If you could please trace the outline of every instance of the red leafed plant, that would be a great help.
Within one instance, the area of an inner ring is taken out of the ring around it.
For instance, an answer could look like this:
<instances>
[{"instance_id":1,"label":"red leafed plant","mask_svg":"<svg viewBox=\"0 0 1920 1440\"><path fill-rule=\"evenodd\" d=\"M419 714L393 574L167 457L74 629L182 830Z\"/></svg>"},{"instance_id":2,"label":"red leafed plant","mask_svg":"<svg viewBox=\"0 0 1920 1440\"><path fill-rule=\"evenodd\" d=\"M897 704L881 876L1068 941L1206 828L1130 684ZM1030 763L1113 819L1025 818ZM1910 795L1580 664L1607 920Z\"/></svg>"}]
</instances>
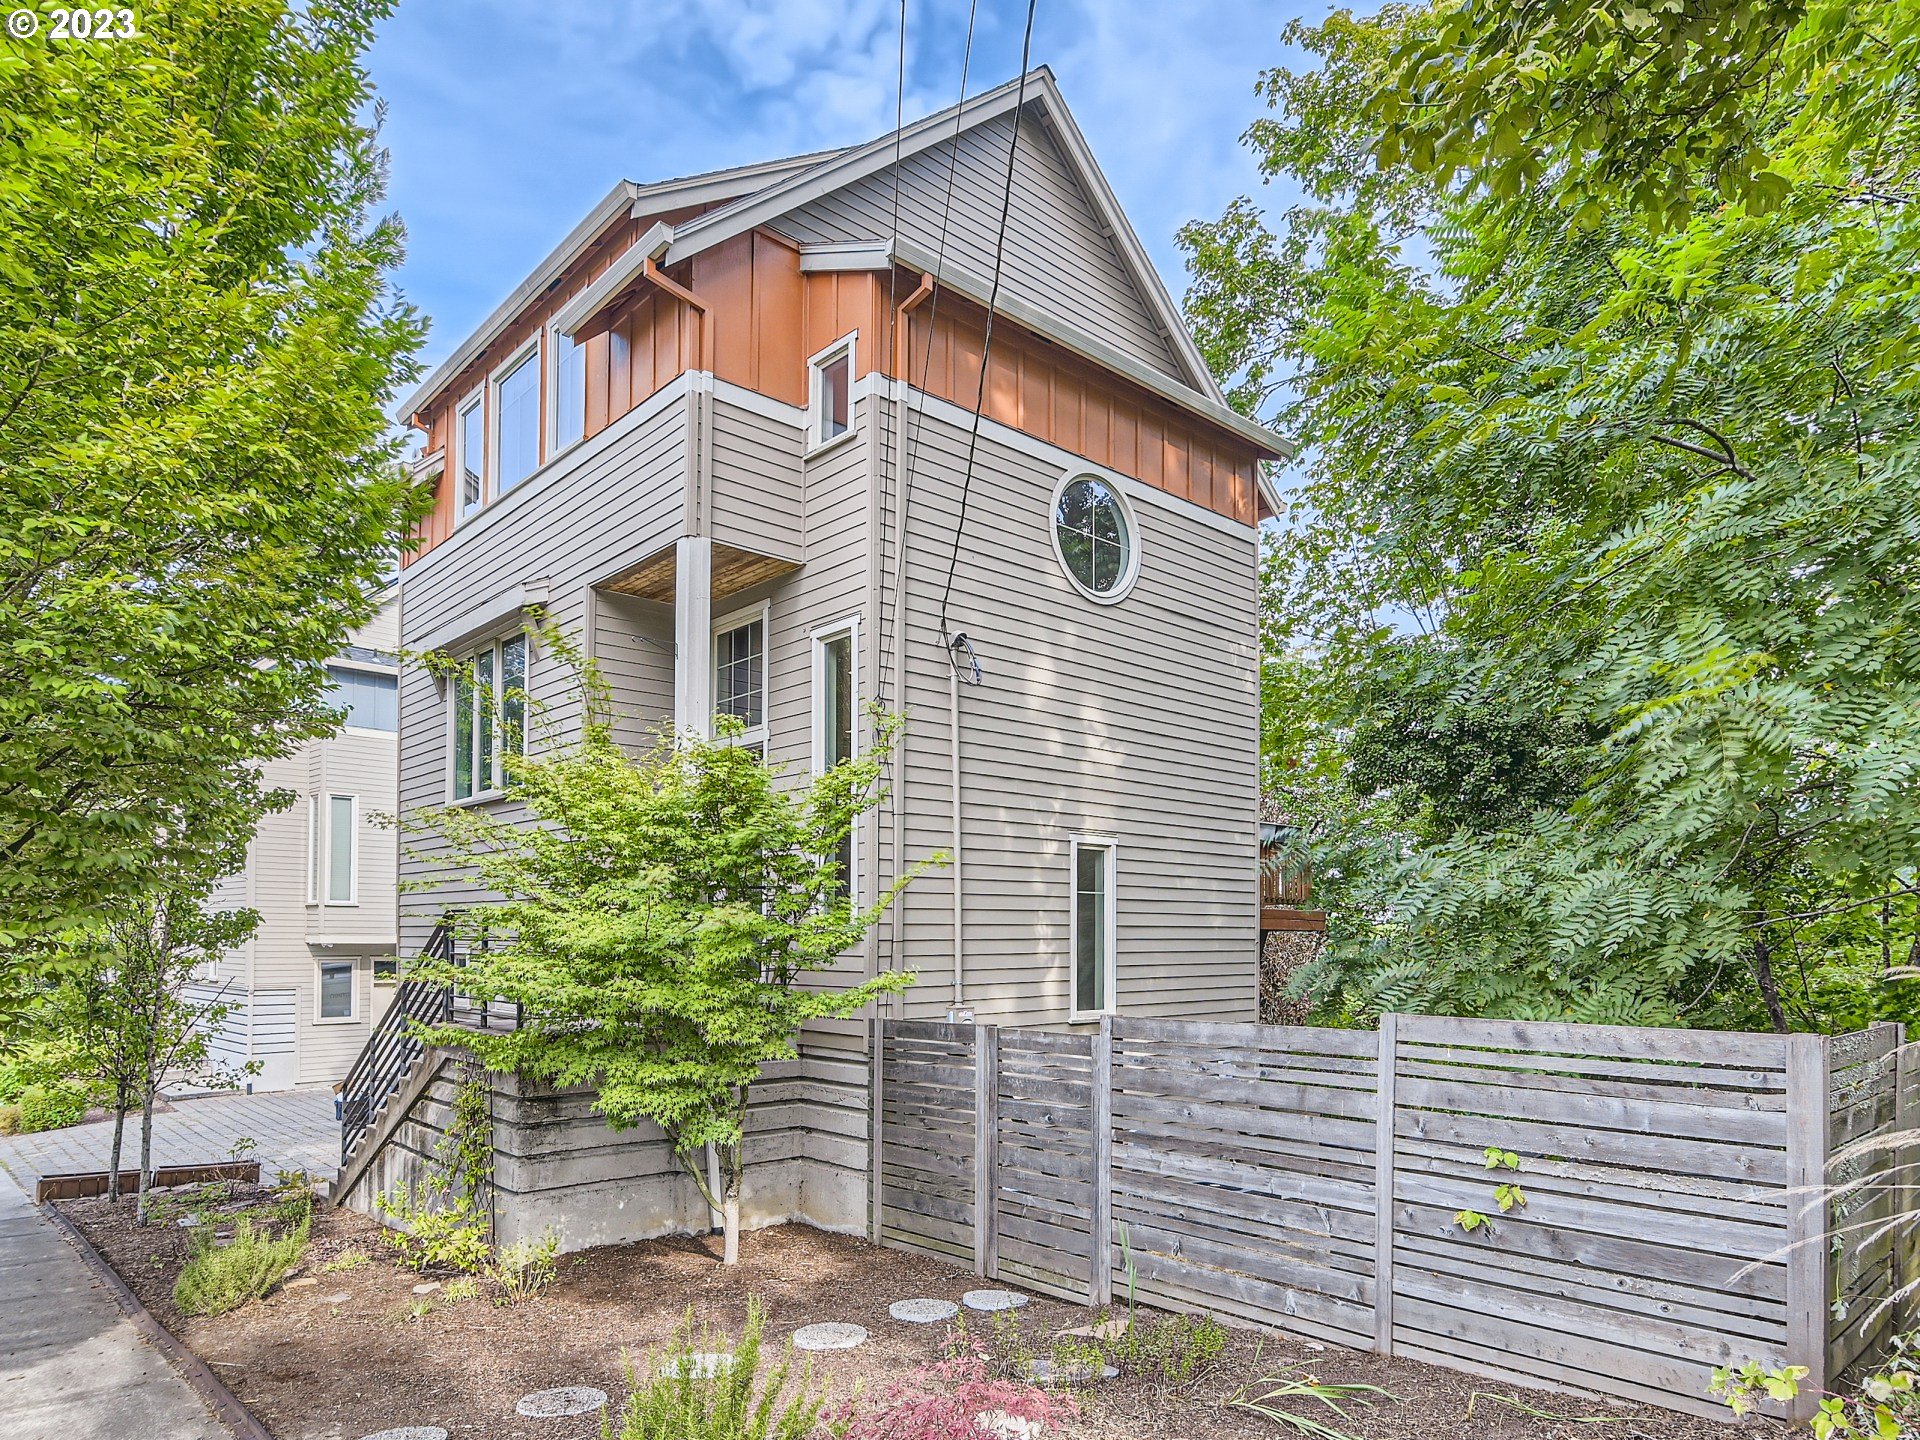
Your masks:
<instances>
[{"instance_id":1,"label":"red leafed plant","mask_svg":"<svg viewBox=\"0 0 1920 1440\"><path fill-rule=\"evenodd\" d=\"M992 1377L985 1353L977 1351L918 1368L866 1404L850 1404L828 1419L830 1432L847 1440L1004 1440L1016 1436L1038 1437L1079 1414L1073 1399L1024 1382Z\"/></svg>"}]
</instances>

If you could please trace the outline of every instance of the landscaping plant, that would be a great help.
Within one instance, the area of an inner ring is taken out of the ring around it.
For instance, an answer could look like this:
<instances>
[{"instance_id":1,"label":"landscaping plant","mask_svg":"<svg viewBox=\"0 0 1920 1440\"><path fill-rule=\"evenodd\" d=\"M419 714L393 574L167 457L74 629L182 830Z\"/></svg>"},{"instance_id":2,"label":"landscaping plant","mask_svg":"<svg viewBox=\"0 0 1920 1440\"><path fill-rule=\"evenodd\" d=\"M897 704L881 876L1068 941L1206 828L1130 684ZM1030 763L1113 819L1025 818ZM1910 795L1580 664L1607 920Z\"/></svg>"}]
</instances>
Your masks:
<instances>
[{"instance_id":1,"label":"landscaping plant","mask_svg":"<svg viewBox=\"0 0 1920 1440\"><path fill-rule=\"evenodd\" d=\"M1920 1345L1912 1334L1894 1339L1888 1360L1843 1393L1825 1392L1809 1424L1815 1440L1916 1440L1920 1435ZM1753 1413L1767 1403L1784 1404L1798 1397L1809 1372L1803 1365L1768 1368L1750 1360L1741 1365L1715 1369L1710 1393L1725 1401L1736 1418Z\"/></svg>"},{"instance_id":2,"label":"landscaping plant","mask_svg":"<svg viewBox=\"0 0 1920 1440\"><path fill-rule=\"evenodd\" d=\"M628 1376L632 1392L614 1420L602 1421L606 1434L619 1440L818 1440L822 1433L835 1438L846 1433L846 1420L826 1417L824 1398L812 1390L810 1369L795 1377L784 1360L763 1376L764 1310L757 1299L749 1299L747 1322L729 1362L707 1375L694 1360L696 1353L728 1353L725 1344L704 1331L697 1334L691 1310L678 1328L673 1345L642 1378L629 1363Z\"/></svg>"},{"instance_id":3,"label":"landscaping plant","mask_svg":"<svg viewBox=\"0 0 1920 1440\"><path fill-rule=\"evenodd\" d=\"M1002 1440L1009 1434L1043 1435L1057 1430L1080 1414L1071 1396L1051 1392L1029 1382L994 1376L986 1353L976 1350L921 1367L890 1383L876 1398L843 1404L828 1417L838 1427L829 1432L846 1440Z\"/></svg>"},{"instance_id":4,"label":"landscaping plant","mask_svg":"<svg viewBox=\"0 0 1920 1440\"><path fill-rule=\"evenodd\" d=\"M877 897L856 896L840 868L841 840L876 803L895 724L881 717L859 755L803 783L734 741L738 725L723 718L718 739L678 736L638 759L615 740L605 684L567 638L547 629L536 639L579 675L580 738L526 756L505 745L508 781L528 821L469 806L428 811L417 822L445 842L435 868L470 873L481 888L505 898L461 911L458 925L477 941L461 963L425 958L414 964L414 977L520 1005L520 1027L498 1035L455 1026L421 1032L427 1043L464 1046L489 1068L556 1084L592 1086L596 1108L616 1130L650 1119L664 1131L677 1160L723 1223L725 1263L737 1262L746 1114L753 1085L766 1065L796 1057L799 1029L812 1019L843 1018L911 983L911 975L890 971L843 987L806 983L855 948L920 866ZM708 1147L717 1154L720 1185L709 1184Z\"/></svg>"},{"instance_id":5,"label":"landscaping plant","mask_svg":"<svg viewBox=\"0 0 1920 1440\"><path fill-rule=\"evenodd\" d=\"M503 1304L511 1305L535 1297L546 1289L555 1279L555 1258L560 1238L554 1230L548 1228L539 1239L523 1239L497 1248L487 1266L487 1274L497 1287Z\"/></svg>"},{"instance_id":6,"label":"landscaping plant","mask_svg":"<svg viewBox=\"0 0 1920 1440\"><path fill-rule=\"evenodd\" d=\"M308 1227L304 1222L277 1239L266 1226L256 1226L251 1215L237 1215L233 1239L221 1245L212 1238L211 1225L204 1224L195 1236L192 1255L175 1283L174 1302L184 1315L194 1316L223 1314L263 1296L299 1263L308 1243Z\"/></svg>"},{"instance_id":7,"label":"landscaping plant","mask_svg":"<svg viewBox=\"0 0 1920 1440\"><path fill-rule=\"evenodd\" d=\"M1379 1386L1361 1383L1327 1383L1304 1371L1305 1362L1298 1362L1237 1392L1226 1402L1232 1407L1255 1413L1297 1434L1317 1440L1356 1440L1353 1436L1321 1419L1309 1406L1309 1414L1282 1406L1308 1400L1337 1416L1345 1424L1353 1420L1346 1406L1370 1407L1374 1402L1368 1396L1397 1399Z\"/></svg>"}]
</instances>

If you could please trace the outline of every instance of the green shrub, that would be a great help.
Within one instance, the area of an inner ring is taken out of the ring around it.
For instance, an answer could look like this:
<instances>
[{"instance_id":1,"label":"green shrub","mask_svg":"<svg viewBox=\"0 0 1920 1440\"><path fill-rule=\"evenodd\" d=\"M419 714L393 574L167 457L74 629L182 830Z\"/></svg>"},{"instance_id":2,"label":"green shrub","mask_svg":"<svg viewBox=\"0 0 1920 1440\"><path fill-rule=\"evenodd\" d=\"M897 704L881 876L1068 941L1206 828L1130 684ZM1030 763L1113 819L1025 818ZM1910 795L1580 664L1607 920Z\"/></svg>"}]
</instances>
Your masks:
<instances>
[{"instance_id":1,"label":"green shrub","mask_svg":"<svg viewBox=\"0 0 1920 1440\"><path fill-rule=\"evenodd\" d=\"M88 1091L82 1086L68 1081L48 1080L25 1085L20 1091L17 1102L19 1134L53 1129L77 1123L82 1119L88 1106Z\"/></svg>"},{"instance_id":2,"label":"green shrub","mask_svg":"<svg viewBox=\"0 0 1920 1440\"><path fill-rule=\"evenodd\" d=\"M0 1104L0 1136L11 1136L21 1133L20 1122L20 1108L16 1103Z\"/></svg>"},{"instance_id":3,"label":"green shrub","mask_svg":"<svg viewBox=\"0 0 1920 1440\"><path fill-rule=\"evenodd\" d=\"M445 1187L429 1179L417 1188L403 1185L396 1194L377 1196L374 1204L381 1215L400 1227L386 1230L385 1239L413 1269L422 1270L435 1266L446 1266L477 1275L485 1272L492 1257L488 1220L470 1193L449 1194Z\"/></svg>"},{"instance_id":4,"label":"green shrub","mask_svg":"<svg viewBox=\"0 0 1920 1440\"><path fill-rule=\"evenodd\" d=\"M792 1368L782 1361L761 1380L764 1313L757 1299L750 1299L746 1328L728 1366L709 1376L696 1373L690 1358L697 1350L724 1350L726 1346L705 1341L697 1347L691 1310L677 1333L674 1346L644 1381L628 1369L633 1391L608 1432L619 1440L810 1440L818 1434L844 1435L845 1421L823 1425L824 1397L812 1392L810 1369L802 1372L791 1396L785 1395Z\"/></svg>"},{"instance_id":5,"label":"green shrub","mask_svg":"<svg viewBox=\"0 0 1920 1440\"><path fill-rule=\"evenodd\" d=\"M233 1240L223 1245L196 1236L195 1251L176 1282L173 1301L185 1315L219 1315L261 1297L299 1262L308 1242L308 1230L304 1224L278 1240L266 1228L256 1228L250 1216L237 1217Z\"/></svg>"},{"instance_id":6,"label":"green shrub","mask_svg":"<svg viewBox=\"0 0 1920 1440\"><path fill-rule=\"evenodd\" d=\"M21 1091L31 1082L32 1077L25 1066L16 1060L0 1064L0 1102L10 1103L18 1100Z\"/></svg>"},{"instance_id":7,"label":"green shrub","mask_svg":"<svg viewBox=\"0 0 1920 1440\"><path fill-rule=\"evenodd\" d=\"M499 1248L489 1267L489 1274L499 1288L502 1302L510 1305L534 1297L550 1285L555 1277L555 1258L560 1237L550 1228L538 1240L521 1240Z\"/></svg>"}]
</instances>

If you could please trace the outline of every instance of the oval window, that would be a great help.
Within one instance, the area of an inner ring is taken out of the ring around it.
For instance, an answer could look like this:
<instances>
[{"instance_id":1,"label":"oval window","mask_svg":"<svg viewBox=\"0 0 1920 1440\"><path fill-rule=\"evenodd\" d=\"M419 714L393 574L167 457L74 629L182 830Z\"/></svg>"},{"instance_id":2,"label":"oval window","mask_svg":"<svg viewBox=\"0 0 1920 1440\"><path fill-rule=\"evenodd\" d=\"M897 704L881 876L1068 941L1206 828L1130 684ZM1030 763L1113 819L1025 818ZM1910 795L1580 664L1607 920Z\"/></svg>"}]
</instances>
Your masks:
<instances>
[{"instance_id":1,"label":"oval window","mask_svg":"<svg viewBox=\"0 0 1920 1440\"><path fill-rule=\"evenodd\" d=\"M1118 599L1132 583L1135 565L1135 541L1130 514L1116 486L1099 477L1082 475L1065 480L1056 494L1054 509L1054 541L1062 566L1074 583L1091 598L1108 601Z\"/></svg>"}]
</instances>

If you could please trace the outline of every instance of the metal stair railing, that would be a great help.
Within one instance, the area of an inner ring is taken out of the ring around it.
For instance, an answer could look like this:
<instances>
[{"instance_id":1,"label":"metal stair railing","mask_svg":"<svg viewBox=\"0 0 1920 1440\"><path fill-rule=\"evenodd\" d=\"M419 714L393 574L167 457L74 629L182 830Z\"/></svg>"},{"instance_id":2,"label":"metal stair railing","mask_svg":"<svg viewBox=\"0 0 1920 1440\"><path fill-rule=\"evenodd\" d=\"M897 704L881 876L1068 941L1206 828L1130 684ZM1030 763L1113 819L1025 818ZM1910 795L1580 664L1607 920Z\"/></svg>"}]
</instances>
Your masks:
<instances>
[{"instance_id":1,"label":"metal stair railing","mask_svg":"<svg viewBox=\"0 0 1920 1440\"><path fill-rule=\"evenodd\" d=\"M377 1023L342 1084L341 1135L341 1162L344 1166L358 1142L373 1125L383 1104L403 1083L425 1048L412 1031L412 1024L441 1025L451 1020L452 992L446 985L419 980L404 980L399 987L394 1002ZM440 960L452 959L453 935L445 923L435 927L421 954Z\"/></svg>"}]
</instances>

